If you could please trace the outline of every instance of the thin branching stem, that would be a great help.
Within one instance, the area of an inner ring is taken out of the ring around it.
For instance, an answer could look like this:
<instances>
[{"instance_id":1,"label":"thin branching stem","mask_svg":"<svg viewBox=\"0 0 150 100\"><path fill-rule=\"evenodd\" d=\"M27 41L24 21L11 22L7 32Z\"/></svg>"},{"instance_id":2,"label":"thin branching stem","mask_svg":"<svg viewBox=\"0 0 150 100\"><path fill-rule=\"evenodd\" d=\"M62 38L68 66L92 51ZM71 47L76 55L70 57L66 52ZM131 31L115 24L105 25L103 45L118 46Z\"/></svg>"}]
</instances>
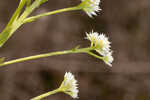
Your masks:
<instances>
[{"instance_id":1,"label":"thin branching stem","mask_svg":"<svg viewBox=\"0 0 150 100\"><path fill-rule=\"evenodd\" d=\"M59 88L57 89L56 89L52 91L50 91L46 93L40 95L36 97L29 99L32 100L40 100L48 96L55 94L59 92L61 92Z\"/></svg>"},{"instance_id":2,"label":"thin branching stem","mask_svg":"<svg viewBox=\"0 0 150 100\"><path fill-rule=\"evenodd\" d=\"M77 53L86 53L91 50L93 49L91 48L82 48L80 49L74 49L70 50L60 51L53 52L42 54L31 56L17 59L4 62L0 64L0 68L1 67L12 64L17 63L18 63L31 60L42 58L53 56L60 55L70 54Z\"/></svg>"}]
</instances>

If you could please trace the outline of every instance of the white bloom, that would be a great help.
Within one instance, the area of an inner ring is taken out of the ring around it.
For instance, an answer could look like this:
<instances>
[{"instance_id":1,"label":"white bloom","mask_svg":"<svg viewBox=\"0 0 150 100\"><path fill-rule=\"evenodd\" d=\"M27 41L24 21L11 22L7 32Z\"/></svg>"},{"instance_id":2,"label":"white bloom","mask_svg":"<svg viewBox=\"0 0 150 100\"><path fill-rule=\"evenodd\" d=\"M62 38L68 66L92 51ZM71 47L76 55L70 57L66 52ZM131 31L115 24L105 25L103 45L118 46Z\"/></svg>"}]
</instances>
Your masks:
<instances>
[{"instance_id":1,"label":"white bloom","mask_svg":"<svg viewBox=\"0 0 150 100\"><path fill-rule=\"evenodd\" d=\"M110 48L111 46L110 47L111 42L109 42L108 37L105 36L105 34L100 34L97 32L93 32L93 31L88 34L89 33L86 33L87 37L85 38L91 41L91 47L95 47L94 48L98 53L104 57L104 59L103 59L105 63L109 65L110 67L111 65L111 64L113 61L112 52Z\"/></svg>"},{"instance_id":2,"label":"white bloom","mask_svg":"<svg viewBox=\"0 0 150 100\"><path fill-rule=\"evenodd\" d=\"M73 74L69 72L66 72L64 78L64 80L61 85L60 88L63 92L73 97L74 98L78 98L78 93L79 91L77 86L78 84L77 85L77 80L75 79Z\"/></svg>"},{"instance_id":3,"label":"white bloom","mask_svg":"<svg viewBox=\"0 0 150 100\"><path fill-rule=\"evenodd\" d=\"M91 17L93 16L91 15L97 15L96 12L99 12L101 10L99 6L100 2L100 0L80 0L82 1L81 6L82 6L84 11Z\"/></svg>"},{"instance_id":4,"label":"white bloom","mask_svg":"<svg viewBox=\"0 0 150 100\"><path fill-rule=\"evenodd\" d=\"M97 52L104 56L105 55L109 52L110 52L110 46L111 48L110 44L111 44L108 40L108 39L104 34L100 34L96 32L95 32L91 31L93 32L88 33L90 34L86 33L87 37L86 38L91 41L91 43L95 48Z\"/></svg>"},{"instance_id":5,"label":"white bloom","mask_svg":"<svg viewBox=\"0 0 150 100\"><path fill-rule=\"evenodd\" d=\"M100 34L98 38L99 38L98 43L99 41L99 45L102 47L100 49L96 49L96 51L100 53L100 54L104 56L105 55L110 52L110 49L111 45L110 47L111 42L109 42L107 36L106 38L105 34Z\"/></svg>"},{"instance_id":6,"label":"white bloom","mask_svg":"<svg viewBox=\"0 0 150 100\"><path fill-rule=\"evenodd\" d=\"M104 62L110 66L112 66L112 63L114 59L113 59L112 55L112 51L110 52L105 55L103 61L104 59Z\"/></svg>"}]
</instances>

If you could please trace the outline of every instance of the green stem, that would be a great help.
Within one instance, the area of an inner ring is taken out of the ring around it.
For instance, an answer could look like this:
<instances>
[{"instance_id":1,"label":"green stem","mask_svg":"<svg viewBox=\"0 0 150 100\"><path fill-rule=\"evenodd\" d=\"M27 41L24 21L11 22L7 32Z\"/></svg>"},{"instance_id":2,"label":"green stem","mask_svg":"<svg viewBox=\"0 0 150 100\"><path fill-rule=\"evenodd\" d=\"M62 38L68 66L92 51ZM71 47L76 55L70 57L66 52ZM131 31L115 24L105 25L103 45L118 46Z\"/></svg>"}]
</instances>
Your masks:
<instances>
[{"instance_id":1,"label":"green stem","mask_svg":"<svg viewBox=\"0 0 150 100\"><path fill-rule=\"evenodd\" d=\"M1 31L0 38L0 46L1 48L4 44L12 35L23 23L24 19L33 12L33 10L39 6L40 6L40 5L42 1L43 0L35 0L31 6L27 7L21 16L19 16L22 9L26 3L26 0L21 0L19 5L15 12L10 20L8 24L2 32ZM44 3L44 0L43 1Z\"/></svg>"},{"instance_id":2,"label":"green stem","mask_svg":"<svg viewBox=\"0 0 150 100\"><path fill-rule=\"evenodd\" d=\"M88 53L90 55L102 60L105 58L100 56L99 56L89 51L85 52Z\"/></svg>"},{"instance_id":3,"label":"green stem","mask_svg":"<svg viewBox=\"0 0 150 100\"><path fill-rule=\"evenodd\" d=\"M4 30L1 32L0 37L0 47L4 45L3 44L7 41L10 36L18 27L17 26L14 30L13 28L14 28L12 24L15 23L20 13L26 2L26 0L21 0L19 5L15 12L8 23ZM18 25L18 24L17 23L17 25ZM12 30L13 30L13 31L12 32Z\"/></svg>"},{"instance_id":4,"label":"green stem","mask_svg":"<svg viewBox=\"0 0 150 100\"><path fill-rule=\"evenodd\" d=\"M58 89L60 88L56 89L52 91L45 93L31 99L32 100L40 100L44 98L53 94L55 94L59 92L62 92Z\"/></svg>"},{"instance_id":5,"label":"green stem","mask_svg":"<svg viewBox=\"0 0 150 100\"><path fill-rule=\"evenodd\" d=\"M91 50L94 50L91 48L83 48L79 49L75 49L62 51L53 52L42 54L31 56L17 59L8 61L6 62L0 63L0 67L12 64L26 61L31 60L42 58L48 57L51 56L62 55L66 54L79 53L86 53Z\"/></svg>"},{"instance_id":6,"label":"green stem","mask_svg":"<svg viewBox=\"0 0 150 100\"><path fill-rule=\"evenodd\" d=\"M34 21L44 16L47 16L55 14L69 11L77 10L81 9L77 6L76 6L74 7L73 7L61 9L56 10L45 13L37 15L38 16L33 16L25 19L24 22L25 23Z\"/></svg>"},{"instance_id":7,"label":"green stem","mask_svg":"<svg viewBox=\"0 0 150 100\"><path fill-rule=\"evenodd\" d=\"M6 27L2 32L0 35L0 46L1 48L4 44L12 35L22 24L29 22L31 22L44 16L52 15L55 14L64 12L69 11L77 10L82 9L78 6L67 8L61 9L49 12L37 15L38 16L34 16L27 18L39 5L40 7L41 2L38 1L40 0L35 0L32 5L27 7L21 16L18 18L19 15L21 10L25 4L25 1L27 0L21 0L20 6L18 8L14 14L10 21ZM27 2L30 3L30 0Z\"/></svg>"},{"instance_id":8,"label":"green stem","mask_svg":"<svg viewBox=\"0 0 150 100\"><path fill-rule=\"evenodd\" d=\"M30 6L26 8L22 15L21 15L19 19L23 21L23 20L29 16L35 9L41 5L41 1L43 0L35 0L32 4L31 6L30 4Z\"/></svg>"},{"instance_id":9,"label":"green stem","mask_svg":"<svg viewBox=\"0 0 150 100\"><path fill-rule=\"evenodd\" d=\"M8 28L14 21L15 20L16 20L20 13L26 2L26 0L20 0L20 3L18 7L13 15L10 20L7 26Z\"/></svg>"}]
</instances>

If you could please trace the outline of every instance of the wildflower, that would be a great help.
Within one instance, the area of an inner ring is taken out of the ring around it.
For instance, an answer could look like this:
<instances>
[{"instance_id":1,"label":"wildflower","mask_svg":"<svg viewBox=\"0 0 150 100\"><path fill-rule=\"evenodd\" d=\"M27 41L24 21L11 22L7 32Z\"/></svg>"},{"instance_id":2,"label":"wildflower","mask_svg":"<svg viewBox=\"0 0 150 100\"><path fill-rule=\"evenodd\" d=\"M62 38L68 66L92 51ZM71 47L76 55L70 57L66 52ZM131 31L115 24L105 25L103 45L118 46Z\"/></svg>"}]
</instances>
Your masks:
<instances>
[{"instance_id":1,"label":"wildflower","mask_svg":"<svg viewBox=\"0 0 150 100\"><path fill-rule=\"evenodd\" d=\"M94 31L90 32L89 34L87 33L86 32L87 37L85 38L91 41L91 46L95 48L96 51L102 55L106 55L109 51L110 53L110 49L111 45L110 47L111 42L109 42L107 36L106 38L105 34L100 34L97 32L92 32Z\"/></svg>"},{"instance_id":2,"label":"wildflower","mask_svg":"<svg viewBox=\"0 0 150 100\"><path fill-rule=\"evenodd\" d=\"M96 50L99 54L103 56L104 59L103 59L105 63L109 65L110 67L111 65L111 64L113 61L112 52L110 48L111 46L110 47L111 42L109 42L108 37L105 36L105 34L100 34L97 32L92 32L94 31L90 32L89 34L87 33L86 32L87 37L85 38L91 41L91 47L95 49L93 50Z\"/></svg>"},{"instance_id":3,"label":"wildflower","mask_svg":"<svg viewBox=\"0 0 150 100\"><path fill-rule=\"evenodd\" d=\"M78 98L78 93L79 91L77 86L78 84L77 85L77 80L75 79L73 74L69 72L66 72L64 78L64 80L61 85L60 88L61 91L69 95L74 98Z\"/></svg>"},{"instance_id":4,"label":"wildflower","mask_svg":"<svg viewBox=\"0 0 150 100\"><path fill-rule=\"evenodd\" d=\"M98 42L100 46L100 48L95 50L97 51L97 52L104 56L105 55L110 52L110 49L111 45L110 47L111 42L108 41L108 37L105 36L105 34L100 34L98 37Z\"/></svg>"},{"instance_id":5,"label":"wildflower","mask_svg":"<svg viewBox=\"0 0 150 100\"><path fill-rule=\"evenodd\" d=\"M98 15L95 13L98 12L101 10L99 6L100 2L100 0L80 0L83 2L80 4L80 8L81 6L83 10L87 13L89 17L92 17L92 15L96 15L94 16Z\"/></svg>"}]
</instances>

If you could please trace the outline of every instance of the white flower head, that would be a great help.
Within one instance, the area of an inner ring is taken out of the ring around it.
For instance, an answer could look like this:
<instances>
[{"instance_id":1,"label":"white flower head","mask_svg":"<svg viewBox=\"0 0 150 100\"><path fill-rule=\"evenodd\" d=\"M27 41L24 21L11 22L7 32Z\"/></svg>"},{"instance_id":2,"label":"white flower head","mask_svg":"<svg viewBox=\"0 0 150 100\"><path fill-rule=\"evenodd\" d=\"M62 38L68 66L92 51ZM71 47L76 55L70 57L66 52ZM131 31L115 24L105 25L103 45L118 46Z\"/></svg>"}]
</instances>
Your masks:
<instances>
[{"instance_id":1,"label":"white flower head","mask_svg":"<svg viewBox=\"0 0 150 100\"><path fill-rule=\"evenodd\" d=\"M64 76L64 80L61 85L60 88L63 92L69 95L74 98L78 98L78 93L79 91L77 86L78 84L77 85L77 80L75 79L73 74L69 72L66 72Z\"/></svg>"},{"instance_id":2,"label":"white flower head","mask_svg":"<svg viewBox=\"0 0 150 100\"><path fill-rule=\"evenodd\" d=\"M90 34L86 33L87 36L86 39L90 40L91 44L91 47L95 47L94 48L98 53L104 57L104 62L110 66L111 66L111 64L113 61L112 52L110 48L111 46L110 47L111 42L109 42L108 37L105 36L105 34L100 34L97 32L95 32L91 31L93 32L88 33Z\"/></svg>"},{"instance_id":3,"label":"white flower head","mask_svg":"<svg viewBox=\"0 0 150 100\"><path fill-rule=\"evenodd\" d=\"M101 48L100 49L96 49L97 52L104 56L105 55L110 52L110 49L111 45L110 47L111 42L109 42L108 37L105 36L105 34L100 34L98 37L99 40L98 41Z\"/></svg>"},{"instance_id":4,"label":"white flower head","mask_svg":"<svg viewBox=\"0 0 150 100\"><path fill-rule=\"evenodd\" d=\"M94 16L98 15L95 13L98 12L101 10L99 6L100 2L100 0L80 0L82 1L81 6L82 6L84 11L88 14L89 17L92 17L92 15L96 15Z\"/></svg>"},{"instance_id":5,"label":"white flower head","mask_svg":"<svg viewBox=\"0 0 150 100\"><path fill-rule=\"evenodd\" d=\"M107 65L112 66L112 63L114 59L112 56L112 52L113 51L109 52L105 55L103 61L104 59L104 61Z\"/></svg>"},{"instance_id":6,"label":"white flower head","mask_svg":"<svg viewBox=\"0 0 150 100\"><path fill-rule=\"evenodd\" d=\"M110 53L110 49L111 45L110 47L111 42L108 41L108 37L105 36L105 34L100 34L97 32L92 32L94 31L90 32L89 34L87 33L86 32L87 37L85 38L91 41L91 46L94 46L97 52L101 54L102 55L104 55L108 53L109 51Z\"/></svg>"}]
</instances>

